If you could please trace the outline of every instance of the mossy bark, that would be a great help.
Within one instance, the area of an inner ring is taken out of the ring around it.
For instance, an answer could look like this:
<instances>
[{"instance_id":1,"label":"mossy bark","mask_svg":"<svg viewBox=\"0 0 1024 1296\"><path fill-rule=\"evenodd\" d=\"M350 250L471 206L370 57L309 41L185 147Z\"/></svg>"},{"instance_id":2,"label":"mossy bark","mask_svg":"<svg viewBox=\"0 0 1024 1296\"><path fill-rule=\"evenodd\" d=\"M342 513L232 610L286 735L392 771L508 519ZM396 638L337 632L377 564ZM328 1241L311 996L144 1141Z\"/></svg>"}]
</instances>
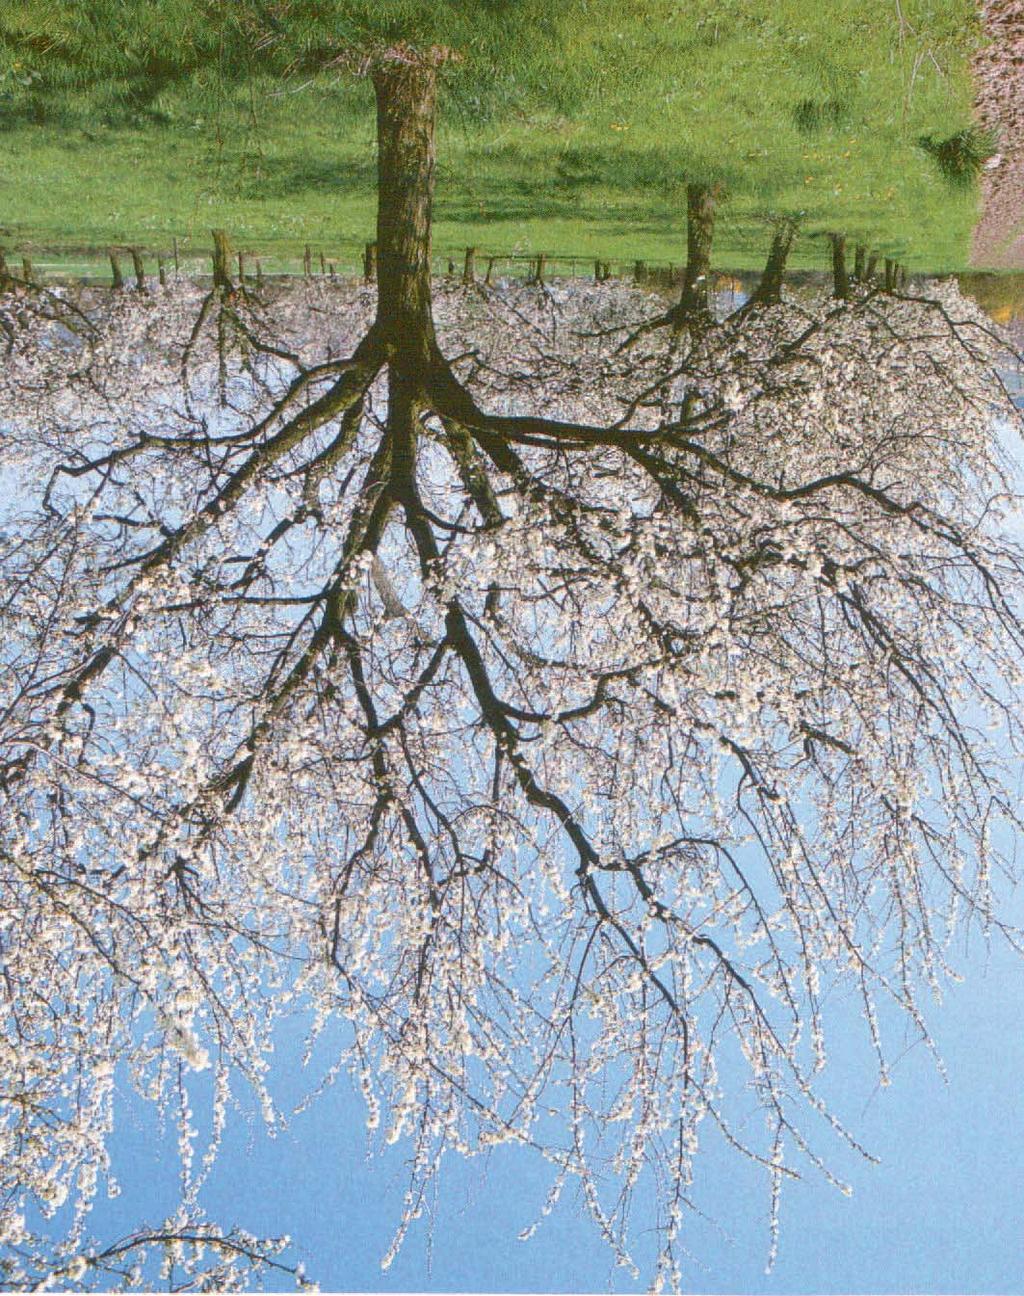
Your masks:
<instances>
[{"instance_id":1,"label":"mossy bark","mask_svg":"<svg viewBox=\"0 0 1024 1296\"><path fill-rule=\"evenodd\" d=\"M850 296L850 280L846 260L846 241L844 235L832 233L829 237L831 246L831 254L833 278L833 294L836 299L847 300Z\"/></svg>"},{"instance_id":2,"label":"mossy bark","mask_svg":"<svg viewBox=\"0 0 1024 1296\"><path fill-rule=\"evenodd\" d=\"M221 229L215 229L211 231L214 245L213 256L213 279L215 289L227 293L233 291L233 285L231 277L231 251L230 242L227 232Z\"/></svg>"},{"instance_id":3,"label":"mossy bark","mask_svg":"<svg viewBox=\"0 0 1024 1296\"><path fill-rule=\"evenodd\" d=\"M436 348L432 311L431 278L431 224L435 161L436 69L420 65L395 62L378 66L373 75L377 103L378 163L377 266L378 292L377 322L387 346L392 369L419 368L424 379Z\"/></svg>"},{"instance_id":4,"label":"mossy bark","mask_svg":"<svg viewBox=\"0 0 1024 1296\"><path fill-rule=\"evenodd\" d=\"M690 184L687 188L687 260L680 300L673 313L677 324L702 327L709 326L713 318L711 306L711 262L718 193L717 186Z\"/></svg>"},{"instance_id":5,"label":"mossy bark","mask_svg":"<svg viewBox=\"0 0 1024 1296\"><path fill-rule=\"evenodd\" d=\"M785 271L797 226L789 220L779 225L774 232L766 264L757 288L750 299L756 305L774 305L780 303Z\"/></svg>"},{"instance_id":6,"label":"mossy bark","mask_svg":"<svg viewBox=\"0 0 1024 1296\"><path fill-rule=\"evenodd\" d=\"M432 313L431 260L431 229L435 160L436 68L417 64L391 61L376 68L373 77L377 103L378 153L378 198L376 260L378 292L375 328L383 345L388 367L388 426L391 492L408 510L414 499L419 418L433 374L442 362L436 339Z\"/></svg>"}]
</instances>

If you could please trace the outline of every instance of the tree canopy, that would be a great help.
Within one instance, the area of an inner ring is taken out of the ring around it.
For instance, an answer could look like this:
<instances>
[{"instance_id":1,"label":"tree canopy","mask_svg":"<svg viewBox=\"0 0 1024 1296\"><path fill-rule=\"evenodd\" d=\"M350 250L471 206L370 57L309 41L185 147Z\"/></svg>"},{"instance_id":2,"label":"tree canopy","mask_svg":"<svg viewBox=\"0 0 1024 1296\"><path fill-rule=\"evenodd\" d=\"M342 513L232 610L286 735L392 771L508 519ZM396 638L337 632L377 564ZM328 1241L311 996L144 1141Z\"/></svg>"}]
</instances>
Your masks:
<instances>
[{"instance_id":1,"label":"tree canopy","mask_svg":"<svg viewBox=\"0 0 1024 1296\"><path fill-rule=\"evenodd\" d=\"M655 1226L654 1283L678 1288L694 1160L709 1127L766 1172L773 1252L783 1184L808 1169L838 1184L818 1146L821 1132L863 1149L817 1088L829 1056L825 1001L835 985L858 997L885 1083L889 1008L929 1042L922 999L947 976L951 937L972 925L1020 944L998 909L997 876L1012 871L1024 737L1024 551L1000 523L1018 501L999 432L1016 414L998 374L1004 343L949 283L909 293L847 271L836 239L834 291L788 298L780 279L794 228L778 226L760 290L731 318L717 319L704 292L710 198L693 192L691 264L678 308L618 286L436 284L430 262L436 78L447 52L398 42L362 50L378 105L377 287L305 283L261 298L218 261L213 284L76 295L2 276L5 501L0 540L0 861L6 1091L0 1101L0 1263L6 1284L146 1279L120 1257L161 1245L169 1282L198 1286L201 1247L214 1252L217 1281L241 1281L236 1262L271 1263L274 1242L203 1224L199 1205L233 1097L244 1089L274 1129L273 1042L280 1019L300 1017L328 1081L345 1073L363 1094L370 1132L408 1149L409 1186L387 1264L418 1216L443 1157L514 1141L551 1164L550 1209L571 1182L615 1258L631 1266L631 1226ZM88 1242L88 1211L106 1179L118 1072L153 1102L177 1106L181 1214L112 1246ZM191 1076L214 1071L214 1116L205 1148L192 1125ZM654 1193L654 1220L630 1221L639 1183ZM747 1092L758 1101L762 1130L735 1119Z\"/></svg>"}]
</instances>

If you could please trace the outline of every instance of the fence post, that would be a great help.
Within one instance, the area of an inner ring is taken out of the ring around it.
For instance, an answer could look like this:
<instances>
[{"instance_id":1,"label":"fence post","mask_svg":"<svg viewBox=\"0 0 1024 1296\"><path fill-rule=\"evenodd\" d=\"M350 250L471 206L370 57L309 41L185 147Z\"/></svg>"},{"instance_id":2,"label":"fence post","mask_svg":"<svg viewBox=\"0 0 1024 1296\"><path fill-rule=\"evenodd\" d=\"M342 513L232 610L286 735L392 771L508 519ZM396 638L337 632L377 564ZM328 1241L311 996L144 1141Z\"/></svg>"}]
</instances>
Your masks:
<instances>
[{"instance_id":1,"label":"fence post","mask_svg":"<svg viewBox=\"0 0 1024 1296\"><path fill-rule=\"evenodd\" d=\"M109 254L112 276L112 289L116 291L122 290L124 286L124 280L119 257L114 249L110 249Z\"/></svg>"},{"instance_id":2,"label":"fence post","mask_svg":"<svg viewBox=\"0 0 1024 1296\"><path fill-rule=\"evenodd\" d=\"M868 256L865 272L865 278L868 282L872 281L875 275L879 257L877 251L871 251Z\"/></svg>"},{"instance_id":3,"label":"fence post","mask_svg":"<svg viewBox=\"0 0 1024 1296\"><path fill-rule=\"evenodd\" d=\"M476 247L467 247L465 251L465 255L463 271L463 284L470 285L475 282L475 267Z\"/></svg>"},{"instance_id":4,"label":"fence post","mask_svg":"<svg viewBox=\"0 0 1024 1296\"><path fill-rule=\"evenodd\" d=\"M486 285L490 285L492 281L492 272L496 257L488 257L487 267L484 281Z\"/></svg>"},{"instance_id":5,"label":"fence post","mask_svg":"<svg viewBox=\"0 0 1024 1296\"><path fill-rule=\"evenodd\" d=\"M178 273L179 269L179 249L177 236L173 236L173 257L175 273Z\"/></svg>"},{"instance_id":6,"label":"fence post","mask_svg":"<svg viewBox=\"0 0 1024 1296\"><path fill-rule=\"evenodd\" d=\"M137 247L133 247L128 250L132 260L137 290L141 293L146 291L145 276L145 269L143 259L140 251Z\"/></svg>"},{"instance_id":7,"label":"fence post","mask_svg":"<svg viewBox=\"0 0 1024 1296\"><path fill-rule=\"evenodd\" d=\"M373 282L376 278L377 250L377 244L371 242L366 244L364 252L363 264L364 268L364 279L366 283Z\"/></svg>"},{"instance_id":8,"label":"fence post","mask_svg":"<svg viewBox=\"0 0 1024 1296\"><path fill-rule=\"evenodd\" d=\"M312 271L312 254L310 245L306 244L304 248L303 262L304 276L307 278L311 277Z\"/></svg>"},{"instance_id":9,"label":"fence post","mask_svg":"<svg viewBox=\"0 0 1024 1296\"><path fill-rule=\"evenodd\" d=\"M540 286L544 286L547 257L545 253L539 253L536 260L535 279L536 283Z\"/></svg>"},{"instance_id":10,"label":"fence post","mask_svg":"<svg viewBox=\"0 0 1024 1296\"><path fill-rule=\"evenodd\" d=\"M166 271L164 258L162 256L158 256L158 280L161 287L166 287Z\"/></svg>"},{"instance_id":11,"label":"fence post","mask_svg":"<svg viewBox=\"0 0 1024 1296\"><path fill-rule=\"evenodd\" d=\"M855 259L854 276L857 281L861 283L866 279L866 266L867 250L864 244L857 244L855 250Z\"/></svg>"},{"instance_id":12,"label":"fence post","mask_svg":"<svg viewBox=\"0 0 1024 1296\"><path fill-rule=\"evenodd\" d=\"M884 281L886 293L891 293L895 291L896 285L896 264L894 260L886 257L884 265Z\"/></svg>"},{"instance_id":13,"label":"fence post","mask_svg":"<svg viewBox=\"0 0 1024 1296\"><path fill-rule=\"evenodd\" d=\"M6 290L11 278L8 267L4 250L0 247L0 291Z\"/></svg>"},{"instance_id":14,"label":"fence post","mask_svg":"<svg viewBox=\"0 0 1024 1296\"><path fill-rule=\"evenodd\" d=\"M245 253L239 249L237 256L238 278L240 285L244 286L246 279L246 270Z\"/></svg>"},{"instance_id":15,"label":"fence post","mask_svg":"<svg viewBox=\"0 0 1024 1296\"><path fill-rule=\"evenodd\" d=\"M261 258L257 257L255 262L256 266L256 280L257 290L261 291L264 284Z\"/></svg>"},{"instance_id":16,"label":"fence post","mask_svg":"<svg viewBox=\"0 0 1024 1296\"><path fill-rule=\"evenodd\" d=\"M641 260L636 260L634 267L634 281L638 284L642 283L647 279L647 274L645 262Z\"/></svg>"}]
</instances>

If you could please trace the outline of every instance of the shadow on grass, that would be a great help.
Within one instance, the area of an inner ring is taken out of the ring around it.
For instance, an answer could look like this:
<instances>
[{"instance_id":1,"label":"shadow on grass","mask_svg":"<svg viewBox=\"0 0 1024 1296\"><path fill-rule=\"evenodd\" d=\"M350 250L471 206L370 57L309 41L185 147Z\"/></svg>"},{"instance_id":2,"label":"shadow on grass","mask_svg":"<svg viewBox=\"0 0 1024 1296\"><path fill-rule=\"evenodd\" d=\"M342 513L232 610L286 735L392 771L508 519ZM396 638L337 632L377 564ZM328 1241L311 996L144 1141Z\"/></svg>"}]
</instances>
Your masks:
<instances>
[{"instance_id":1,"label":"shadow on grass","mask_svg":"<svg viewBox=\"0 0 1024 1296\"><path fill-rule=\"evenodd\" d=\"M310 157L300 157L293 159L272 158L260 160L257 173L251 175L241 174L234 188L235 196L246 199L266 200L289 199L307 193L329 193L374 192L376 182L376 168L373 160L349 159L322 159Z\"/></svg>"}]
</instances>

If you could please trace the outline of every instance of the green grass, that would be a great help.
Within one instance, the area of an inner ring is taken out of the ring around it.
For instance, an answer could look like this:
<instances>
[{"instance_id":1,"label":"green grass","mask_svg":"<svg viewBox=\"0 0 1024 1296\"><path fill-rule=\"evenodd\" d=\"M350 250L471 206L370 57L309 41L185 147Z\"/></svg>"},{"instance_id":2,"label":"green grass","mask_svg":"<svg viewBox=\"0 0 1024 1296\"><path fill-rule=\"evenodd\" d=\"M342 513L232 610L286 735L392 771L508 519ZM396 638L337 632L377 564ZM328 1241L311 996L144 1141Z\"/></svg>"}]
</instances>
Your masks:
<instances>
[{"instance_id":1,"label":"green grass","mask_svg":"<svg viewBox=\"0 0 1024 1296\"><path fill-rule=\"evenodd\" d=\"M974 188L950 184L919 140L949 138L971 126L971 90L966 59L975 35L973 0L904 0L902 11L882 0L690 0L622 0L618 22L579 23L564 36L563 70L484 85L476 73L452 71L444 97L439 131L435 242L441 261L472 243L493 254L536 252L678 264L684 249L684 191L687 180L718 180L726 190L716 240L716 263L738 269L755 267L763 258L771 215L800 215L804 234L794 247L794 266L824 265L823 232L839 229L920 270L948 271L964 267L977 206ZM67 263L83 251L124 243L164 252L176 235L184 248L205 252L211 226L227 227L236 245L265 256L270 266L294 266L307 241L349 269L375 226L373 107L367 84L339 77L298 88L269 80L213 90L200 79L161 94L132 118L95 97L21 92L9 73L0 85L0 237L9 250L31 250L38 261Z\"/></svg>"}]
</instances>

